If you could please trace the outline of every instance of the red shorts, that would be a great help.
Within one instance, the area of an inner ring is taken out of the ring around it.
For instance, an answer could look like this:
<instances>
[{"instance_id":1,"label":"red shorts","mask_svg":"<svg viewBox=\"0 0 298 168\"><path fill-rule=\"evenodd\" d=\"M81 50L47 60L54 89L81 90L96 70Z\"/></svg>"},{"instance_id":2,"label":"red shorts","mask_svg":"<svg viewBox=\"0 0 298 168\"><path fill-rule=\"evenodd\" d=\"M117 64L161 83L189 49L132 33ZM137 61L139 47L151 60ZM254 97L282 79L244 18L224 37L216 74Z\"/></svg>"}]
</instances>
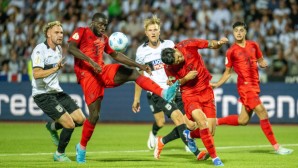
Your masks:
<instances>
[{"instance_id":1,"label":"red shorts","mask_svg":"<svg viewBox=\"0 0 298 168\"><path fill-rule=\"evenodd\" d=\"M238 90L239 96L240 94L240 98L239 100L245 107L248 112L252 111L257 105L261 104L261 101L259 97L259 92L257 91L246 91Z\"/></svg>"},{"instance_id":2,"label":"red shorts","mask_svg":"<svg viewBox=\"0 0 298 168\"><path fill-rule=\"evenodd\" d=\"M118 70L118 68L122 65L118 64L110 64L102 67L102 72L98 74L98 73L91 72L87 71L81 71L80 75L80 79L79 82L82 88L85 98L86 104L89 105L95 101L100 97L103 98L104 94L104 88L110 88L119 86L119 84L115 84L114 82L114 78Z\"/></svg>"},{"instance_id":3,"label":"red shorts","mask_svg":"<svg viewBox=\"0 0 298 168\"><path fill-rule=\"evenodd\" d=\"M184 96L182 93L182 97L184 105L185 112L188 119L193 120L191 113L196 109L201 109L208 119L209 118L216 118L216 110L215 105L214 94L213 90L211 86L209 86L203 90L196 93L196 94Z\"/></svg>"}]
</instances>

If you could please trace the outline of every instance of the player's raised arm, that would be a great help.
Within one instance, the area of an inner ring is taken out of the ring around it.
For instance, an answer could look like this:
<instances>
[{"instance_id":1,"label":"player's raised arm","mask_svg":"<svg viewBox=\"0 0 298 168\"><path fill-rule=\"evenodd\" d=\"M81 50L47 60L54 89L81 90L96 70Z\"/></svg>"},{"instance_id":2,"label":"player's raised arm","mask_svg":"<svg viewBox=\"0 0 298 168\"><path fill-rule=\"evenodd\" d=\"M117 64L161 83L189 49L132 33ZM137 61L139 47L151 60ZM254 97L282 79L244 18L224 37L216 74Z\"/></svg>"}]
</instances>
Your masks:
<instances>
[{"instance_id":1,"label":"player's raised arm","mask_svg":"<svg viewBox=\"0 0 298 168\"><path fill-rule=\"evenodd\" d=\"M219 40L210 40L208 44L208 48L214 49L218 49L219 48L224 44L228 43L228 39L225 37L224 37Z\"/></svg>"}]
</instances>

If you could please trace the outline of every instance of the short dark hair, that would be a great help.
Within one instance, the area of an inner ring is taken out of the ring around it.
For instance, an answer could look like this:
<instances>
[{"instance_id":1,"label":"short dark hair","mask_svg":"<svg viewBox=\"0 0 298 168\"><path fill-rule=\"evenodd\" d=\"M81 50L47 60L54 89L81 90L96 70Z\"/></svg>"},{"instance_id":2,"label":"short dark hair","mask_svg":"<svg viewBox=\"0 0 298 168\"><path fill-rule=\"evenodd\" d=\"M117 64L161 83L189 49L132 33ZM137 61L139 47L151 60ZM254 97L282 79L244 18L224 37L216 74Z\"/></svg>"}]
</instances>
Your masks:
<instances>
[{"instance_id":1,"label":"short dark hair","mask_svg":"<svg viewBox=\"0 0 298 168\"><path fill-rule=\"evenodd\" d=\"M92 18L92 21L96 21L100 19L99 18L107 19L107 16L105 14L101 13L95 13Z\"/></svg>"},{"instance_id":2,"label":"short dark hair","mask_svg":"<svg viewBox=\"0 0 298 168\"><path fill-rule=\"evenodd\" d=\"M172 65L173 64L175 60L174 56L175 50L172 48L166 48L162 50L161 55L162 62L168 65Z\"/></svg>"},{"instance_id":3,"label":"short dark hair","mask_svg":"<svg viewBox=\"0 0 298 168\"><path fill-rule=\"evenodd\" d=\"M247 25L243 22L238 21L233 24L233 29L239 26L243 26L247 32L248 30L248 29Z\"/></svg>"}]
</instances>

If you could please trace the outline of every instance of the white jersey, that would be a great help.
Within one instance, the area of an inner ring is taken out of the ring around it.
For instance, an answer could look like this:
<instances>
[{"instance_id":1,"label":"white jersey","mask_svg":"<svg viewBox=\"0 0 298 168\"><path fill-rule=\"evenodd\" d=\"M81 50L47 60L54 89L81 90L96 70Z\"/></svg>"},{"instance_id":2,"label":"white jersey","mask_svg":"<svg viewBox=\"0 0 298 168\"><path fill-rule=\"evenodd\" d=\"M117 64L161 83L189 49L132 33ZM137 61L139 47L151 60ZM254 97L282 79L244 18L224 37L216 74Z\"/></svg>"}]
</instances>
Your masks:
<instances>
[{"instance_id":1,"label":"white jersey","mask_svg":"<svg viewBox=\"0 0 298 168\"><path fill-rule=\"evenodd\" d=\"M61 46L56 46L55 50L51 49L46 42L37 45L34 49L31 56L32 63L32 67L35 68L35 67L39 67L45 70L48 69L55 67L59 61L62 57L62 50ZM32 96L45 93L54 93L61 92L63 91L59 84L58 77L58 71L44 78L36 79L32 78Z\"/></svg>"},{"instance_id":2,"label":"white jersey","mask_svg":"<svg viewBox=\"0 0 298 168\"><path fill-rule=\"evenodd\" d=\"M173 48L175 44L174 43L173 41L169 40L163 40L158 47L159 48L153 48L149 47L148 43L145 43L138 47L136 54L136 62L140 64L145 64L150 66L152 73L151 77L148 73L144 72L144 75L148 77L159 85L161 88L166 89L169 87L166 83L166 82L168 78L165 72L164 68L164 64L161 59L161 53L162 49L167 48Z\"/></svg>"}]
</instances>

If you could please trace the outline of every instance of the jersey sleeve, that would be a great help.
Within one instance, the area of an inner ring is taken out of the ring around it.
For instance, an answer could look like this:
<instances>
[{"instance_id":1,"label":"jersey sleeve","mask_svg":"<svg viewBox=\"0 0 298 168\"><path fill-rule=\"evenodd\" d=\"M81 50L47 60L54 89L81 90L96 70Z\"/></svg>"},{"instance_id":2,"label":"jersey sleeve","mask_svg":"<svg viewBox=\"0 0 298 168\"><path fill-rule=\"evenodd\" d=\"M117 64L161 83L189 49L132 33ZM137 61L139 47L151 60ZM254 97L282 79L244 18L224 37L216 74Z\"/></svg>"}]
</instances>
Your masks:
<instances>
[{"instance_id":1,"label":"jersey sleeve","mask_svg":"<svg viewBox=\"0 0 298 168\"><path fill-rule=\"evenodd\" d=\"M83 36L85 29L81 27L80 27L76 29L70 37L68 41L69 42L74 42L78 44L79 44Z\"/></svg>"},{"instance_id":2,"label":"jersey sleeve","mask_svg":"<svg viewBox=\"0 0 298 168\"><path fill-rule=\"evenodd\" d=\"M32 67L35 68L37 67L44 68L45 63L44 62L45 58L44 60L44 51L43 53L42 47L38 46L37 46L34 50L31 56L32 62Z\"/></svg>"},{"instance_id":3,"label":"jersey sleeve","mask_svg":"<svg viewBox=\"0 0 298 168\"><path fill-rule=\"evenodd\" d=\"M225 61L225 66L229 68L233 67L232 66L232 58L231 60L232 55L232 51L230 48L228 51L227 49Z\"/></svg>"},{"instance_id":4,"label":"jersey sleeve","mask_svg":"<svg viewBox=\"0 0 298 168\"><path fill-rule=\"evenodd\" d=\"M209 44L208 40L200 39L189 39L191 40L187 40L189 41L186 46L193 47L198 47L198 49L201 49L208 48L208 42Z\"/></svg>"},{"instance_id":5,"label":"jersey sleeve","mask_svg":"<svg viewBox=\"0 0 298 168\"><path fill-rule=\"evenodd\" d=\"M105 53L109 54L113 54L111 53L116 52L110 47L108 37L106 36L104 37L105 41L105 48L104 49Z\"/></svg>"},{"instance_id":6,"label":"jersey sleeve","mask_svg":"<svg viewBox=\"0 0 298 168\"><path fill-rule=\"evenodd\" d=\"M259 46L256 42L255 44L256 54L257 59L264 57L263 56L263 55Z\"/></svg>"},{"instance_id":7,"label":"jersey sleeve","mask_svg":"<svg viewBox=\"0 0 298 168\"><path fill-rule=\"evenodd\" d=\"M174 82L179 79L177 77L176 74L177 73L174 73L172 69L167 65L165 65L164 69L169 80L173 82Z\"/></svg>"}]
</instances>

